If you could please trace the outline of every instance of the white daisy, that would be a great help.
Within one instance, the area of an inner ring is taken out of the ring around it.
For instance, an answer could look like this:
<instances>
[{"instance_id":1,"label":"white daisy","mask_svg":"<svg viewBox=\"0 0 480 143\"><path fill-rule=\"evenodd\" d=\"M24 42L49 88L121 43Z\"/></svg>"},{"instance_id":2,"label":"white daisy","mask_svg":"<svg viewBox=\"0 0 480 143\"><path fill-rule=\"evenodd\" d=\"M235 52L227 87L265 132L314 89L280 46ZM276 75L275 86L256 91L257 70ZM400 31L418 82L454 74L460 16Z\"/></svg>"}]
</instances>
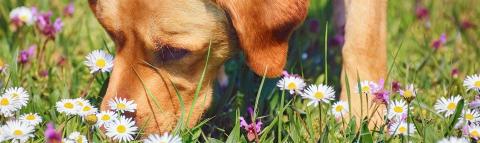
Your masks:
<instances>
[{"instance_id":1,"label":"white daisy","mask_svg":"<svg viewBox=\"0 0 480 143\"><path fill-rule=\"evenodd\" d=\"M394 118L398 119L402 117L403 115L407 114L408 108L406 102L403 100L399 100L395 101L390 101L390 103L388 105L388 119L392 119Z\"/></svg>"},{"instance_id":2,"label":"white daisy","mask_svg":"<svg viewBox=\"0 0 480 143\"><path fill-rule=\"evenodd\" d=\"M86 105L91 105L89 101L84 99L80 97L75 99L74 100L74 101L76 104L77 105L80 107L82 107Z\"/></svg>"},{"instance_id":3,"label":"white daisy","mask_svg":"<svg viewBox=\"0 0 480 143\"><path fill-rule=\"evenodd\" d=\"M478 121L480 121L480 115L477 111L469 109L470 110L465 110L460 118L460 120L465 120L469 122L470 123L474 123Z\"/></svg>"},{"instance_id":4,"label":"white daisy","mask_svg":"<svg viewBox=\"0 0 480 143\"><path fill-rule=\"evenodd\" d=\"M328 103L329 101L334 99L335 93L335 92L332 87L325 85L319 84L321 85L312 85L308 86L304 93L302 94L303 98L309 99L311 101L307 104L308 106L312 105L317 106L319 102L323 102Z\"/></svg>"},{"instance_id":5,"label":"white daisy","mask_svg":"<svg viewBox=\"0 0 480 143\"><path fill-rule=\"evenodd\" d=\"M152 134L148 136L149 137L145 139L144 138L143 143L180 143L182 142L180 137L177 135L169 135L169 133L165 132L162 137L157 134Z\"/></svg>"},{"instance_id":6,"label":"white daisy","mask_svg":"<svg viewBox=\"0 0 480 143\"><path fill-rule=\"evenodd\" d=\"M413 84L411 84L407 86L405 90L401 90L399 91L400 95L401 95L406 99L412 99L416 97L416 91L417 93L416 89L415 89Z\"/></svg>"},{"instance_id":7,"label":"white daisy","mask_svg":"<svg viewBox=\"0 0 480 143\"><path fill-rule=\"evenodd\" d=\"M468 128L468 135L471 137L475 139L479 139L480 137L480 126L474 125L470 126Z\"/></svg>"},{"instance_id":8,"label":"white daisy","mask_svg":"<svg viewBox=\"0 0 480 143\"><path fill-rule=\"evenodd\" d=\"M134 121L130 118L126 118L123 116L121 116L120 119L112 121L111 123L107 124L105 124L106 131L106 135L111 138L112 138L121 142L125 142L132 141L134 138L134 136L132 135L136 134L137 129L138 129L135 125L135 121Z\"/></svg>"},{"instance_id":9,"label":"white daisy","mask_svg":"<svg viewBox=\"0 0 480 143\"><path fill-rule=\"evenodd\" d=\"M299 93L306 85L303 79L299 77L295 76L284 76L279 82L278 80L277 86L282 90L288 90L290 94Z\"/></svg>"},{"instance_id":10,"label":"white daisy","mask_svg":"<svg viewBox=\"0 0 480 143\"><path fill-rule=\"evenodd\" d=\"M61 113L64 113L68 115L77 115L79 111L79 108L82 108L78 105L77 105L74 99L62 99L62 100L57 102L56 105L57 111Z\"/></svg>"},{"instance_id":11,"label":"white daisy","mask_svg":"<svg viewBox=\"0 0 480 143\"><path fill-rule=\"evenodd\" d=\"M12 142L16 142L17 141L22 142L26 142L29 138L34 137L33 133L34 131L34 127L18 120L10 120L12 121L7 121L5 126L3 127L3 131L8 139L12 139Z\"/></svg>"},{"instance_id":12,"label":"white daisy","mask_svg":"<svg viewBox=\"0 0 480 143\"><path fill-rule=\"evenodd\" d=\"M115 112L111 111L101 111L100 113L96 115L98 119L97 124L98 128L99 127L101 126L109 123L116 119L118 115Z\"/></svg>"},{"instance_id":13,"label":"white daisy","mask_svg":"<svg viewBox=\"0 0 480 143\"><path fill-rule=\"evenodd\" d=\"M83 117L88 116L86 115L96 114L98 111L99 110L95 107L89 104L85 104L84 106L79 108L78 115L82 116Z\"/></svg>"},{"instance_id":14,"label":"white daisy","mask_svg":"<svg viewBox=\"0 0 480 143\"><path fill-rule=\"evenodd\" d=\"M15 19L19 20L24 23L28 25L32 25L33 24L35 20L35 16L30 8L25 7L21 6L23 7L18 7L14 9L11 11L9 16L11 20Z\"/></svg>"},{"instance_id":15,"label":"white daisy","mask_svg":"<svg viewBox=\"0 0 480 143\"><path fill-rule=\"evenodd\" d=\"M9 87L4 94L5 95L10 95L14 100L16 102L17 108L20 108L27 105L29 99L29 95L27 91L24 88L20 87Z\"/></svg>"},{"instance_id":16,"label":"white daisy","mask_svg":"<svg viewBox=\"0 0 480 143\"><path fill-rule=\"evenodd\" d=\"M415 128L413 124L404 122L394 122L389 128L389 133L392 135L404 135L408 136L412 135L415 131Z\"/></svg>"},{"instance_id":17,"label":"white daisy","mask_svg":"<svg viewBox=\"0 0 480 143\"><path fill-rule=\"evenodd\" d=\"M67 138L63 138L61 143L77 143L75 141Z\"/></svg>"},{"instance_id":18,"label":"white daisy","mask_svg":"<svg viewBox=\"0 0 480 143\"><path fill-rule=\"evenodd\" d=\"M331 110L334 115L336 118L340 118L345 114L349 112L349 107L347 102L343 101L339 101L334 104L333 105Z\"/></svg>"},{"instance_id":19,"label":"white daisy","mask_svg":"<svg viewBox=\"0 0 480 143\"><path fill-rule=\"evenodd\" d=\"M19 108L17 107L19 107L12 96L13 95L9 95L5 94L1 96L0 97L0 115L2 115L6 117L10 117L13 116L13 112L16 112Z\"/></svg>"},{"instance_id":20,"label":"white daisy","mask_svg":"<svg viewBox=\"0 0 480 143\"><path fill-rule=\"evenodd\" d=\"M116 97L112 99L109 102L110 109L113 110L123 113L126 111L129 112L135 112L137 105L138 104L135 104L133 100L126 101L128 100L124 98L118 98Z\"/></svg>"},{"instance_id":21,"label":"white daisy","mask_svg":"<svg viewBox=\"0 0 480 143\"><path fill-rule=\"evenodd\" d=\"M471 143L465 138L452 137L454 136L450 137L444 138L443 139L437 142L438 143Z\"/></svg>"},{"instance_id":22,"label":"white daisy","mask_svg":"<svg viewBox=\"0 0 480 143\"><path fill-rule=\"evenodd\" d=\"M467 76L467 77L464 81L464 86L467 87L468 90L473 90L480 91L480 76L476 74L475 75Z\"/></svg>"},{"instance_id":23,"label":"white daisy","mask_svg":"<svg viewBox=\"0 0 480 143\"><path fill-rule=\"evenodd\" d=\"M437 111L437 113L441 113L444 112L446 117L447 117L453 114L455 111L458 103L461 99L461 97L459 96L453 96L448 99L447 99L443 97L438 100L434 106L434 107Z\"/></svg>"},{"instance_id":24,"label":"white daisy","mask_svg":"<svg viewBox=\"0 0 480 143\"><path fill-rule=\"evenodd\" d=\"M360 89L355 92L359 93L357 92L360 91L364 94L370 95L372 93L372 89L373 89L378 86L375 82L366 80L361 82L360 81L360 86L357 86L357 88L360 87Z\"/></svg>"},{"instance_id":25,"label":"white daisy","mask_svg":"<svg viewBox=\"0 0 480 143\"><path fill-rule=\"evenodd\" d=\"M96 50L87 55L85 63L90 69L91 73L100 72L111 72L111 71L113 68L113 60L114 60L113 56L103 51L99 50Z\"/></svg>"},{"instance_id":26,"label":"white daisy","mask_svg":"<svg viewBox=\"0 0 480 143\"><path fill-rule=\"evenodd\" d=\"M42 117L41 117L36 113L27 113L29 114L25 114L21 116L20 117L20 121L21 121L28 124L32 126L35 126L42 122Z\"/></svg>"},{"instance_id":27,"label":"white daisy","mask_svg":"<svg viewBox=\"0 0 480 143\"><path fill-rule=\"evenodd\" d=\"M76 143L88 143L88 141L85 135L81 135L80 132L74 131L76 132L72 132L68 137L68 139L74 141Z\"/></svg>"}]
</instances>

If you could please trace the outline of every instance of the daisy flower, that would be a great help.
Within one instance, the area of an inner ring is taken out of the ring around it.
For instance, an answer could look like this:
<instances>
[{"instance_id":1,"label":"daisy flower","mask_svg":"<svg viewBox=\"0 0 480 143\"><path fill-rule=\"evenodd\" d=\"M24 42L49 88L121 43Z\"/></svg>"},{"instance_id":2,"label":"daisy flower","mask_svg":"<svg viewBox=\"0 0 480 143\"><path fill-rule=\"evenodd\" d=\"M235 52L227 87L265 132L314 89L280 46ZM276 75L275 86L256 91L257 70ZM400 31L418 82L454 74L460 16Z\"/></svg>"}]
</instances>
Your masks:
<instances>
[{"instance_id":1,"label":"daisy flower","mask_svg":"<svg viewBox=\"0 0 480 143\"><path fill-rule=\"evenodd\" d=\"M12 142L18 141L21 142L26 142L29 138L34 137L33 133L34 131L34 127L27 124L18 120L10 120L12 121L7 121L5 126L3 127L3 131L8 139L12 139L13 140Z\"/></svg>"},{"instance_id":2,"label":"daisy flower","mask_svg":"<svg viewBox=\"0 0 480 143\"><path fill-rule=\"evenodd\" d=\"M149 135L146 139L143 140L143 143L180 143L182 142L180 137L177 135L170 135L169 133L165 132L162 137L157 134L153 134Z\"/></svg>"},{"instance_id":3,"label":"daisy flower","mask_svg":"<svg viewBox=\"0 0 480 143\"><path fill-rule=\"evenodd\" d=\"M371 93L372 95L372 89L373 89L378 86L375 82L366 80L361 82L360 81L360 86L356 86L361 88L355 92L359 93L357 92L360 91L364 94L370 95Z\"/></svg>"},{"instance_id":4,"label":"daisy flower","mask_svg":"<svg viewBox=\"0 0 480 143\"><path fill-rule=\"evenodd\" d=\"M24 23L28 25L32 25L35 21L35 16L33 12L32 13L32 9L22 6L23 7L19 7L12 10L9 15L11 21L12 20L15 24Z\"/></svg>"},{"instance_id":5,"label":"daisy flower","mask_svg":"<svg viewBox=\"0 0 480 143\"><path fill-rule=\"evenodd\" d=\"M412 135L415 131L415 128L413 124L404 122L394 122L389 128L389 133L392 135L404 135L408 136Z\"/></svg>"},{"instance_id":6,"label":"daisy flower","mask_svg":"<svg viewBox=\"0 0 480 143\"><path fill-rule=\"evenodd\" d=\"M98 118L97 125L99 127L109 123L116 119L118 115L115 112L111 111L102 111L98 114L96 114L97 118Z\"/></svg>"},{"instance_id":7,"label":"daisy flower","mask_svg":"<svg viewBox=\"0 0 480 143\"><path fill-rule=\"evenodd\" d=\"M479 121L480 121L480 115L477 111L473 110L469 109L471 110L465 110L462 115L461 117L461 121L463 119L469 122L469 123L473 123Z\"/></svg>"},{"instance_id":8,"label":"daisy flower","mask_svg":"<svg viewBox=\"0 0 480 143\"><path fill-rule=\"evenodd\" d=\"M80 107L82 107L86 105L91 105L89 101L84 99L80 97L75 99L74 100L75 104L79 106Z\"/></svg>"},{"instance_id":9,"label":"daisy flower","mask_svg":"<svg viewBox=\"0 0 480 143\"><path fill-rule=\"evenodd\" d=\"M407 113L408 109L406 102L403 100L398 100L396 101L391 101L388 105L388 119L399 118L400 118L405 114Z\"/></svg>"},{"instance_id":10,"label":"daisy flower","mask_svg":"<svg viewBox=\"0 0 480 143\"><path fill-rule=\"evenodd\" d=\"M24 88L20 87L9 87L4 94L5 95L10 95L14 100L17 104L16 104L18 108L20 108L27 105L29 99L29 95L27 91Z\"/></svg>"},{"instance_id":11,"label":"daisy flower","mask_svg":"<svg viewBox=\"0 0 480 143\"><path fill-rule=\"evenodd\" d=\"M68 137L68 139L75 142L76 143L88 143L88 141L86 137L86 136L80 134L80 132L74 131L76 132L72 132Z\"/></svg>"},{"instance_id":12,"label":"daisy flower","mask_svg":"<svg viewBox=\"0 0 480 143\"><path fill-rule=\"evenodd\" d=\"M444 138L443 139L437 142L438 143L470 143L466 138L462 138L452 137L454 136L450 137Z\"/></svg>"},{"instance_id":13,"label":"daisy flower","mask_svg":"<svg viewBox=\"0 0 480 143\"><path fill-rule=\"evenodd\" d=\"M477 125L471 125L473 126L469 126L468 129L468 135L471 137L475 139L479 139L480 137L480 127Z\"/></svg>"},{"instance_id":14,"label":"daisy flower","mask_svg":"<svg viewBox=\"0 0 480 143\"><path fill-rule=\"evenodd\" d=\"M58 112L67 114L68 115L77 115L78 113L79 108L81 108L81 107L77 105L74 99L62 99L62 100L56 103L56 107Z\"/></svg>"},{"instance_id":15,"label":"daisy flower","mask_svg":"<svg viewBox=\"0 0 480 143\"><path fill-rule=\"evenodd\" d=\"M130 118L126 118L122 116L119 120L115 120L108 124L105 124L106 131L106 135L109 137L121 142L126 142L131 141L134 139L134 135L136 132L138 128L135 125L135 121L134 121Z\"/></svg>"},{"instance_id":16,"label":"daisy flower","mask_svg":"<svg viewBox=\"0 0 480 143\"><path fill-rule=\"evenodd\" d=\"M96 114L98 111L98 109L93 106L89 104L85 104L84 106L79 108L78 115L82 116L83 117L88 116L86 115Z\"/></svg>"},{"instance_id":17,"label":"daisy flower","mask_svg":"<svg viewBox=\"0 0 480 143\"><path fill-rule=\"evenodd\" d=\"M416 89L415 89L413 84L410 84L409 86L408 84L405 90L400 90L399 92L405 100L410 101L416 97Z\"/></svg>"},{"instance_id":18,"label":"daisy flower","mask_svg":"<svg viewBox=\"0 0 480 143\"><path fill-rule=\"evenodd\" d=\"M278 80L277 86L282 90L288 90L290 94L299 93L306 85L303 79L297 76L284 76L279 82Z\"/></svg>"},{"instance_id":19,"label":"daisy flower","mask_svg":"<svg viewBox=\"0 0 480 143\"><path fill-rule=\"evenodd\" d=\"M42 118L36 113L27 113L29 114L25 114L21 116L20 117L20 121L21 121L28 124L32 126L35 126L42 122Z\"/></svg>"},{"instance_id":20,"label":"daisy flower","mask_svg":"<svg viewBox=\"0 0 480 143\"><path fill-rule=\"evenodd\" d=\"M91 73L100 72L111 72L111 71L113 68L113 60L114 60L113 56L103 51L99 50L96 50L87 55L85 63L90 69Z\"/></svg>"},{"instance_id":21,"label":"daisy flower","mask_svg":"<svg viewBox=\"0 0 480 143\"><path fill-rule=\"evenodd\" d=\"M336 118L340 118L345 114L349 112L349 106L347 102L343 101L339 101L334 104L333 105L331 110L334 115Z\"/></svg>"},{"instance_id":22,"label":"daisy flower","mask_svg":"<svg viewBox=\"0 0 480 143\"><path fill-rule=\"evenodd\" d=\"M127 101L127 99L123 98L119 98L115 97L115 98L110 100L109 103L110 109L113 110L123 113L126 111L129 112L135 112L137 105L138 104L135 104L133 100Z\"/></svg>"},{"instance_id":23,"label":"daisy flower","mask_svg":"<svg viewBox=\"0 0 480 143\"><path fill-rule=\"evenodd\" d=\"M308 99L311 101L307 104L308 106L312 105L316 106L320 103L318 102L323 102L328 103L329 101L334 99L335 93L335 92L332 87L325 85L319 84L321 85L311 85L308 87L307 88L303 94L300 95L304 96L302 97Z\"/></svg>"},{"instance_id":24,"label":"daisy flower","mask_svg":"<svg viewBox=\"0 0 480 143\"><path fill-rule=\"evenodd\" d=\"M464 81L464 86L467 87L468 90L474 90L479 91L480 89L480 76L476 74L475 75L467 76L467 77Z\"/></svg>"},{"instance_id":25,"label":"daisy flower","mask_svg":"<svg viewBox=\"0 0 480 143\"><path fill-rule=\"evenodd\" d=\"M0 115L2 115L6 117L10 117L13 116L13 112L16 112L18 110L18 106L15 102L13 97L12 96L12 95L5 94L1 96L0 97Z\"/></svg>"},{"instance_id":26,"label":"daisy flower","mask_svg":"<svg viewBox=\"0 0 480 143\"><path fill-rule=\"evenodd\" d=\"M443 97L438 100L434 106L434 107L437 111L437 113L445 113L446 118L447 117L453 114L455 111L458 103L461 99L461 97L459 96L454 96L447 99Z\"/></svg>"}]
</instances>

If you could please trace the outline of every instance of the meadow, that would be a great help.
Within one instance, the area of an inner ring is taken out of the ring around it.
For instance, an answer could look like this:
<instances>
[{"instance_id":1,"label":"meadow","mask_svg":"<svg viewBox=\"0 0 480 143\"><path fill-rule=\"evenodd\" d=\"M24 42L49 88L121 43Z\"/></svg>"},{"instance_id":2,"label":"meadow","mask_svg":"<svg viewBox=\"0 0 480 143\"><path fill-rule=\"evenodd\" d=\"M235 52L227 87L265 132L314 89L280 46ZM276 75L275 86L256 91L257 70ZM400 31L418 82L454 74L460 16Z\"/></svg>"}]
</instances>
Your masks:
<instances>
[{"instance_id":1,"label":"meadow","mask_svg":"<svg viewBox=\"0 0 480 143\"><path fill-rule=\"evenodd\" d=\"M285 76L273 79L264 78L251 72L246 65L242 53L236 53L224 66L229 78L227 86L214 85L214 103L196 127L188 128L180 123L171 133L150 136L153 141L180 142L329 142L426 142L476 142L480 137L480 72L479 68L480 44L480 15L479 0L388 0L388 38L388 77L382 81L349 81L341 78L341 44L344 40L340 33L332 30L332 0L311 0L309 14L303 25L294 33L291 40ZM114 57L115 45L93 15L86 0L75 1L61 0L1 0L0 5L0 142L112 142L148 142L142 139L142 127L137 125L125 125L127 132L116 130L123 123L132 121L120 115L135 109L116 108L109 112L99 110L111 69L107 54ZM369 116L360 119L350 118L350 102L336 99L340 92L341 80L358 83L359 91L349 91L349 96L388 96L383 102L365 101L373 106L387 106L386 118L387 122L372 129L367 128ZM312 98L308 90L313 85L319 86L327 95L322 99ZM132 102L116 100L115 105L134 106ZM98 65L98 54L105 59L101 65L109 68L93 68ZM291 82L300 85L305 89L291 88L284 84ZM67 108L69 103L76 107L75 111ZM109 122L104 122L104 115L110 115ZM99 126L107 128L105 132L100 131ZM96 50L102 51L91 55Z\"/></svg>"}]
</instances>

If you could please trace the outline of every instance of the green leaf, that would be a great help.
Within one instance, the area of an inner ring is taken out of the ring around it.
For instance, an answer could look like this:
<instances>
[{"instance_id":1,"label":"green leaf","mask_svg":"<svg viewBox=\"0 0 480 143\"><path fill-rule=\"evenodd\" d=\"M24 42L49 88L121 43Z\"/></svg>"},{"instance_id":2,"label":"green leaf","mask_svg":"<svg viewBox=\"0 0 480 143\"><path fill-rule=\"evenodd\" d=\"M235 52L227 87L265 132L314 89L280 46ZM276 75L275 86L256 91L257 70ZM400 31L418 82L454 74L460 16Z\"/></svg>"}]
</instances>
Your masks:
<instances>
[{"instance_id":1,"label":"green leaf","mask_svg":"<svg viewBox=\"0 0 480 143\"><path fill-rule=\"evenodd\" d=\"M240 138L240 134L239 113L238 108L236 112L235 125L228 137L226 141L226 143L235 143L239 142Z\"/></svg>"},{"instance_id":2,"label":"green leaf","mask_svg":"<svg viewBox=\"0 0 480 143\"><path fill-rule=\"evenodd\" d=\"M447 129L444 134L444 136L448 136L453 129L454 126L457 122L462 112L462 110L464 106L464 99L461 99L458 103L456 107L456 109L454 115L453 117L452 115L451 121Z\"/></svg>"},{"instance_id":3,"label":"green leaf","mask_svg":"<svg viewBox=\"0 0 480 143\"><path fill-rule=\"evenodd\" d=\"M360 142L363 143L373 143L373 139L372 135L369 130L368 127L368 122L363 122L363 123L360 134Z\"/></svg>"}]
</instances>

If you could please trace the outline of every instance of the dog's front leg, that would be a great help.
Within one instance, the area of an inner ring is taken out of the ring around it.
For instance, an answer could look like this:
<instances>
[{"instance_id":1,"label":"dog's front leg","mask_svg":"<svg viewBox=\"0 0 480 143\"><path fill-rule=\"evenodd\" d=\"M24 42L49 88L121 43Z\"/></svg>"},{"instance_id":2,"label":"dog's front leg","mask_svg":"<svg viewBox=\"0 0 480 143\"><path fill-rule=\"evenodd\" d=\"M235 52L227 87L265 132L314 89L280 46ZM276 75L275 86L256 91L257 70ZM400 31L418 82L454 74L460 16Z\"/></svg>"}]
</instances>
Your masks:
<instances>
[{"instance_id":1,"label":"dog's front leg","mask_svg":"<svg viewBox=\"0 0 480 143\"><path fill-rule=\"evenodd\" d=\"M341 100L348 101L345 77L346 74L348 76L351 95L351 111L356 118L358 124L360 119L371 115L374 109L375 113L369 124L370 128L383 123L383 119L384 105L377 109L372 108L372 95L367 96L370 105L367 105L365 96L358 95L357 76L362 80L367 80L376 81L386 78L386 24L386 16L387 0L349 0L345 1L346 9L346 24L345 28L346 32L345 39L346 40L342 51L343 57L342 86ZM370 108L370 112L366 110Z\"/></svg>"}]
</instances>

